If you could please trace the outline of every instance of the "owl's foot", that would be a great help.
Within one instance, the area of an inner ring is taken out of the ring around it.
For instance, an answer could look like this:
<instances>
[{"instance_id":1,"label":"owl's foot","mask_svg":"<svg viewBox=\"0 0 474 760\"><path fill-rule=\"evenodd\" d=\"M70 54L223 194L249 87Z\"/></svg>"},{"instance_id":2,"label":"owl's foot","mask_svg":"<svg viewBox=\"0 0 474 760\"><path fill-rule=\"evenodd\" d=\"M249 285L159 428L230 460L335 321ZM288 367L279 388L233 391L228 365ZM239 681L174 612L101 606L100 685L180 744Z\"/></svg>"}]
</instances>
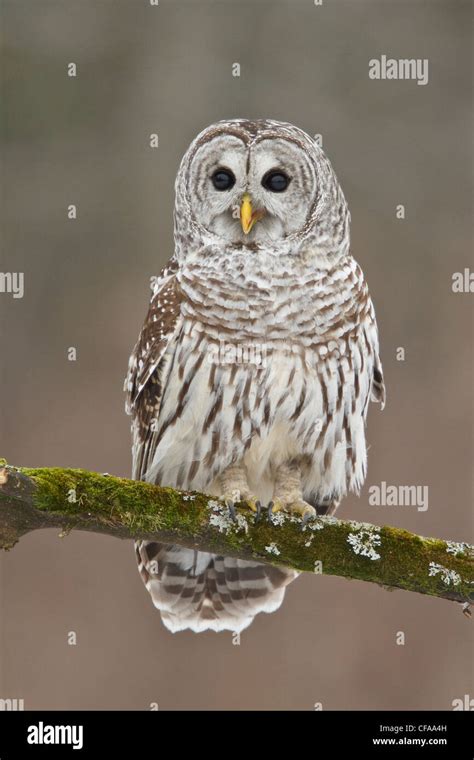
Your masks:
<instances>
[{"instance_id":1,"label":"owl's foot","mask_svg":"<svg viewBox=\"0 0 474 760\"><path fill-rule=\"evenodd\" d=\"M248 485L246 471L243 465L234 464L228 467L220 476L220 486L222 490L222 494L221 498L230 510L232 519L234 519L235 513L235 504L238 502L245 502L247 507L255 514L257 519L260 516L261 504L251 492Z\"/></svg>"},{"instance_id":2,"label":"owl's foot","mask_svg":"<svg viewBox=\"0 0 474 760\"><path fill-rule=\"evenodd\" d=\"M277 468L275 479L273 500L270 504L269 511L269 520L273 514L283 511L302 518L304 528L304 526L308 520L314 519L317 515L316 509L310 504L304 500L302 483L301 470L299 464L293 460L282 464Z\"/></svg>"},{"instance_id":3,"label":"owl's foot","mask_svg":"<svg viewBox=\"0 0 474 760\"><path fill-rule=\"evenodd\" d=\"M244 502L245 506L249 508L255 515L256 522L260 516L262 507L261 502L248 492L245 495L241 492L237 490L233 490L231 493L223 494L221 498L224 502L228 509L231 518L235 523L237 520L235 506L237 502Z\"/></svg>"},{"instance_id":4,"label":"owl's foot","mask_svg":"<svg viewBox=\"0 0 474 760\"><path fill-rule=\"evenodd\" d=\"M240 502L244 502L247 507L253 512L255 513L259 512L261 508L261 504L259 500L249 492L243 492L238 490L234 490L229 493L225 493L220 497L226 504L229 502L233 502L234 504Z\"/></svg>"},{"instance_id":5,"label":"owl's foot","mask_svg":"<svg viewBox=\"0 0 474 760\"><path fill-rule=\"evenodd\" d=\"M245 502L245 506L247 506L256 516L258 518L260 514L261 510L261 502L252 495L245 496L241 500Z\"/></svg>"},{"instance_id":6,"label":"owl's foot","mask_svg":"<svg viewBox=\"0 0 474 760\"><path fill-rule=\"evenodd\" d=\"M317 515L316 509L311 505L302 499L297 499L293 501L285 501L278 498L268 504L268 512L269 518L280 511L288 512L292 515L296 515L302 518L304 524L306 524L309 520L314 519Z\"/></svg>"}]
</instances>

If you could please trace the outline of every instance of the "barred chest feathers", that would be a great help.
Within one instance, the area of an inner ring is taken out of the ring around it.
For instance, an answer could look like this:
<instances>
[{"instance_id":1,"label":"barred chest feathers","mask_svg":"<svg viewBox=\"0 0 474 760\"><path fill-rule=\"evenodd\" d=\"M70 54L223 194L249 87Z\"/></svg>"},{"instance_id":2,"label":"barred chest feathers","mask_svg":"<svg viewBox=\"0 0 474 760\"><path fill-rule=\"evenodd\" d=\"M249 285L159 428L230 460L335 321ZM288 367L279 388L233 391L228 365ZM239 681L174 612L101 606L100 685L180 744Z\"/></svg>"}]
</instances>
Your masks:
<instances>
[{"instance_id":1,"label":"barred chest feathers","mask_svg":"<svg viewBox=\"0 0 474 760\"><path fill-rule=\"evenodd\" d=\"M269 500L274 469L289 458L303 456L303 491L317 500L338 499L349 490L358 491L365 477L366 455L364 424L371 388L377 337L373 309L360 266L348 255L334 266L315 268L314 259L306 261L304 255L252 259L248 253L229 256L218 253L188 262L177 276L183 295L182 309L183 321L180 339L169 346L168 355L172 365L162 411L163 420L173 419L162 435L150 472L151 478L180 487L219 492L213 481L226 466L243 458L247 468L250 488L259 499Z\"/></svg>"}]
</instances>

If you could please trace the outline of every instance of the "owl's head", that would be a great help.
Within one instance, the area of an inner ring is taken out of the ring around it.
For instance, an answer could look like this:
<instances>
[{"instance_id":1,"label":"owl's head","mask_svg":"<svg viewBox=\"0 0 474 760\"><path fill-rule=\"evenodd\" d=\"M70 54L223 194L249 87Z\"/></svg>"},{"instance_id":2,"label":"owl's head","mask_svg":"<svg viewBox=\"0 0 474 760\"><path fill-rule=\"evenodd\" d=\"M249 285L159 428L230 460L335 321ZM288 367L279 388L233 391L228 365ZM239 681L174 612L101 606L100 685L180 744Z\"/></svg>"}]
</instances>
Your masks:
<instances>
[{"instance_id":1,"label":"owl's head","mask_svg":"<svg viewBox=\"0 0 474 760\"><path fill-rule=\"evenodd\" d=\"M279 254L311 249L329 257L346 252L349 244L349 214L345 200L331 165L320 147L303 131L289 124L266 120L254 121L237 119L213 124L198 135L184 156L176 183L175 235L186 248L193 243L227 243L229 252L236 248L254 252L260 248Z\"/></svg>"}]
</instances>

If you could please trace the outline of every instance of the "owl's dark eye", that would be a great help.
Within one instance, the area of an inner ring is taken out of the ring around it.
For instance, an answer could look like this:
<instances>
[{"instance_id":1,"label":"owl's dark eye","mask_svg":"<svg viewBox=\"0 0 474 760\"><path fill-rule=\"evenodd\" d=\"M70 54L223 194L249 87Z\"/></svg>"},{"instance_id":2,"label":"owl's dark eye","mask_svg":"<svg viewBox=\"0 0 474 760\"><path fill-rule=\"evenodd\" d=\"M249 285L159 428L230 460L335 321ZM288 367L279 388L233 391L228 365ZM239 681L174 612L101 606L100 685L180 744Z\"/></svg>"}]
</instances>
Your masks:
<instances>
[{"instance_id":1,"label":"owl's dark eye","mask_svg":"<svg viewBox=\"0 0 474 760\"><path fill-rule=\"evenodd\" d=\"M287 189L290 182L289 177L281 171L277 170L271 170L266 173L262 180L262 184L264 188L272 192L282 192Z\"/></svg>"},{"instance_id":2,"label":"owl's dark eye","mask_svg":"<svg viewBox=\"0 0 474 760\"><path fill-rule=\"evenodd\" d=\"M234 175L230 170L221 168L216 170L211 177L213 185L215 189L221 191L225 191L231 189L234 185L236 180Z\"/></svg>"}]
</instances>

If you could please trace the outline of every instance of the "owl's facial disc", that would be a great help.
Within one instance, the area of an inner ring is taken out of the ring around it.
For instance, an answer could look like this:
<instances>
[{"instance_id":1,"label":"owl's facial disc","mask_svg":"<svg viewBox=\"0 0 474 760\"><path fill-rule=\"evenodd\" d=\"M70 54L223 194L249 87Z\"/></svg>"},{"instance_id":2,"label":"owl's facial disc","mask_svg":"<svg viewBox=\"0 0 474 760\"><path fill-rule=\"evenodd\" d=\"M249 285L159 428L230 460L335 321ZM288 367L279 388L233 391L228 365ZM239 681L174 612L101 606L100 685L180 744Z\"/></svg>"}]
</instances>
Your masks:
<instances>
[{"instance_id":1,"label":"owl's facial disc","mask_svg":"<svg viewBox=\"0 0 474 760\"><path fill-rule=\"evenodd\" d=\"M316 198L316 172L311 160L300 146L282 138L270 138L259 141L249 147L238 137L231 134L223 134L217 136L199 148L192 161L188 184L191 208L194 218L206 229L231 243L266 242L281 240L298 231L304 226Z\"/></svg>"}]
</instances>

